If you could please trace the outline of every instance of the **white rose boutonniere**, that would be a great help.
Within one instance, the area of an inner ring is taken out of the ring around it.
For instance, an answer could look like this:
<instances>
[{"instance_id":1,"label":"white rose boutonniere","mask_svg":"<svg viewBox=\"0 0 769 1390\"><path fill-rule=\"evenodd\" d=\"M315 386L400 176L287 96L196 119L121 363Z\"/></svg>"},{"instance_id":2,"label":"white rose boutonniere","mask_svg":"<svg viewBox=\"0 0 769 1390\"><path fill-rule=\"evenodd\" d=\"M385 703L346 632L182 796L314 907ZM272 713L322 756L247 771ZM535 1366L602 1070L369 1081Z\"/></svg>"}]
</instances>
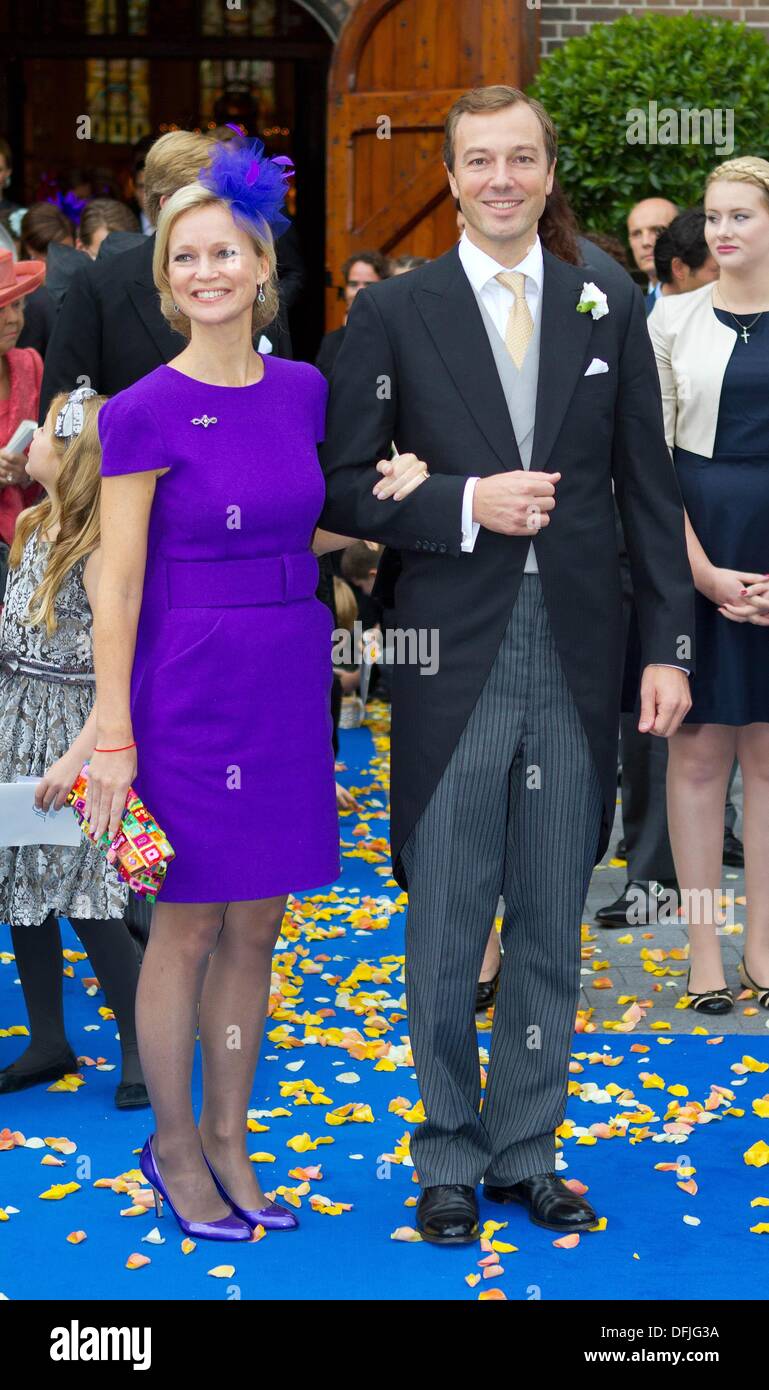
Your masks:
<instances>
[{"instance_id":1,"label":"white rose boutonniere","mask_svg":"<svg viewBox=\"0 0 769 1390\"><path fill-rule=\"evenodd\" d=\"M594 321L609 313L607 296L598 286L591 282L584 282L582 292L576 310L581 313L591 312Z\"/></svg>"}]
</instances>

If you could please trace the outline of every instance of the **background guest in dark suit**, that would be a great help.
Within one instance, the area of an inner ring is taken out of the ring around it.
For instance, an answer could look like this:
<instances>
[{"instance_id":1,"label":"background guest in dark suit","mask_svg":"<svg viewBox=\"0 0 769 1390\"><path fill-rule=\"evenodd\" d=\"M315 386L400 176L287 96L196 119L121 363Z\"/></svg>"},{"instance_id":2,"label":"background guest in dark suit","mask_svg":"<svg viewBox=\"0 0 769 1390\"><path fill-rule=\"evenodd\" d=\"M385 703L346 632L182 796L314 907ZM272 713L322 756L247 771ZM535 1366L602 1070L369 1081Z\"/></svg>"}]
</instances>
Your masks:
<instances>
[{"instance_id":1,"label":"background guest in dark suit","mask_svg":"<svg viewBox=\"0 0 769 1390\"><path fill-rule=\"evenodd\" d=\"M349 256L342 266L343 292L347 314L358 292L368 285L386 279L390 274L390 267L387 257L378 251L362 251ZM325 334L321 342L315 362L316 367L329 379L344 338L345 325Z\"/></svg>"},{"instance_id":2,"label":"background guest in dark suit","mask_svg":"<svg viewBox=\"0 0 769 1390\"><path fill-rule=\"evenodd\" d=\"M92 261L96 259L103 241L113 232L139 233L139 226L136 216L127 205L115 199L97 198L87 203L81 213L76 241L76 248L88 254Z\"/></svg>"},{"instance_id":3,"label":"background guest in dark suit","mask_svg":"<svg viewBox=\"0 0 769 1390\"><path fill-rule=\"evenodd\" d=\"M661 286L656 274L654 263L654 246L658 235L671 222L678 212L677 205L667 198L654 196L642 200L631 208L627 218L627 231L630 248L638 271L646 277L645 296L645 309L647 314L651 312L661 291Z\"/></svg>"},{"instance_id":4,"label":"background guest in dark suit","mask_svg":"<svg viewBox=\"0 0 769 1390\"><path fill-rule=\"evenodd\" d=\"M38 202L27 209L20 223L20 258L47 262L50 249L60 247L73 250L75 242L74 226L61 210L49 202ZM17 346L24 348L34 348L44 360L55 321L56 312L55 303L45 283L26 299L24 311L24 326Z\"/></svg>"}]
</instances>

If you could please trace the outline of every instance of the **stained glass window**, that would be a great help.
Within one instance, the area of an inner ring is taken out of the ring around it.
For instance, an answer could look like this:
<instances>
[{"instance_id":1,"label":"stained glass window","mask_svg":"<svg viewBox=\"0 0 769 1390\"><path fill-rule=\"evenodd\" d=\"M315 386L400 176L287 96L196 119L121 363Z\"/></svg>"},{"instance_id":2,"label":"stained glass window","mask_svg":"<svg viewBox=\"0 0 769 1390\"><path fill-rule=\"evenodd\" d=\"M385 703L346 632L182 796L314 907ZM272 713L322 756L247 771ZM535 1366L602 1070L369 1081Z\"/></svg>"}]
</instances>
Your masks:
<instances>
[{"instance_id":1,"label":"stained glass window","mask_svg":"<svg viewBox=\"0 0 769 1390\"><path fill-rule=\"evenodd\" d=\"M91 139L100 143L131 144L151 130L150 114L149 63L143 59L89 59L86 63L86 112L91 116Z\"/></svg>"},{"instance_id":2,"label":"stained glass window","mask_svg":"<svg viewBox=\"0 0 769 1390\"><path fill-rule=\"evenodd\" d=\"M100 143L130 144L151 131L150 113L149 62L143 59L86 59L86 112L91 116L91 138ZM86 32L91 35L119 33L119 0L86 0ZM128 31L132 34L147 34L148 0L129 0L125 9Z\"/></svg>"},{"instance_id":3,"label":"stained glass window","mask_svg":"<svg viewBox=\"0 0 769 1390\"><path fill-rule=\"evenodd\" d=\"M252 37L270 36L274 33L276 0L242 0L242 5L234 5L230 7L221 0L204 0L201 29L202 34L217 36L248 35Z\"/></svg>"},{"instance_id":4,"label":"stained glass window","mask_svg":"<svg viewBox=\"0 0 769 1390\"><path fill-rule=\"evenodd\" d=\"M106 34L115 34L120 32L120 16L118 0L86 0L86 32L91 35ZM127 30L129 34L147 34L147 16L149 0L129 0L126 6Z\"/></svg>"},{"instance_id":5,"label":"stained glass window","mask_svg":"<svg viewBox=\"0 0 769 1390\"><path fill-rule=\"evenodd\" d=\"M230 60L201 60L199 67L200 93L200 119L205 125L215 122L214 110L215 104L225 91L248 91L258 106L260 125L270 125L274 116L275 106L275 65L272 61Z\"/></svg>"}]
</instances>

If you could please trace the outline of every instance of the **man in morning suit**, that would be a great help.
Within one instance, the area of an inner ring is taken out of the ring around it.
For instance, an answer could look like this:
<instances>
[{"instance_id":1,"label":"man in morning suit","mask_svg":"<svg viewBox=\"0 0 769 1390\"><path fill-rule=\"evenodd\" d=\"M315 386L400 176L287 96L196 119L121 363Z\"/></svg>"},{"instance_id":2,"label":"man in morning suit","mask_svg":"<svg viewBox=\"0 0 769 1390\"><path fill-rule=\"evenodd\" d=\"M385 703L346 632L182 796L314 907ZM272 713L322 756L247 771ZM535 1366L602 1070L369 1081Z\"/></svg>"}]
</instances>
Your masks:
<instances>
[{"instance_id":1,"label":"man in morning suit","mask_svg":"<svg viewBox=\"0 0 769 1390\"><path fill-rule=\"evenodd\" d=\"M543 252L536 229L556 170L556 133L546 111L515 88L494 86L465 93L448 113L443 153L452 195L459 198L466 225L459 245L426 266L367 289L354 303L332 381L323 458L328 490L321 526L381 541L401 551L402 568L394 587L397 628L439 630L438 670L431 675L404 661L393 669L392 840L394 875L407 890L406 985L412 1047L426 1118L413 1134L411 1152L421 1188L416 1224L423 1238L439 1243L469 1242L478 1236L477 1184L491 1202L521 1202L536 1223L561 1232L589 1229L597 1214L555 1174L555 1135L565 1111L569 1057L580 984L580 921L593 865L605 851L615 807L617 739L623 659L621 589L615 533L613 486L627 537L643 652L640 727L670 737L690 707L687 672L693 669L694 593L685 544L682 504L664 435L659 386L640 293L620 267L601 270L597 294L585 286L585 271ZM504 897L503 958L482 1110L473 999L489 928L500 894ZM391 442L425 461L431 476L398 504L370 495Z\"/></svg>"}]
</instances>

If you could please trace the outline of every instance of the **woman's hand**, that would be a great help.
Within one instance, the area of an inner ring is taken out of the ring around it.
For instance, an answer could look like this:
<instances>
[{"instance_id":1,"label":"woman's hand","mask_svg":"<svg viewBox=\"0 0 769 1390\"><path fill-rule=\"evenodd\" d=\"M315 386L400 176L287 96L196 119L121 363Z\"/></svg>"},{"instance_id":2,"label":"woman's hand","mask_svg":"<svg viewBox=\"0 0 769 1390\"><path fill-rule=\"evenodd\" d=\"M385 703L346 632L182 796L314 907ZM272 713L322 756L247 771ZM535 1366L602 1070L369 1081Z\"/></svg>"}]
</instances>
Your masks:
<instances>
[{"instance_id":1,"label":"woman's hand","mask_svg":"<svg viewBox=\"0 0 769 1390\"><path fill-rule=\"evenodd\" d=\"M746 585L741 588L739 601L726 603L719 607L719 612L731 621L748 622L754 625L769 626L769 575L762 577L755 582Z\"/></svg>"},{"instance_id":2,"label":"woman's hand","mask_svg":"<svg viewBox=\"0 0 769 1390\"><path fill-rule=\"evenodd\" d=\"M741 594L746 586L761 580L765 577L760 574L710 566L697 586L700 592L720 609L725 605L741 604Z\"/></svg>"},{"instance_id":3,"label":"woman's hand","mask_svg":"<svg viewBox=\"0 0 769 1390\"><path fill-rule=\"evenodd\" d=\"M429 477L428 466L413 453L403 453L394 458L380 460L376 465L377 470L384 475L373 487L373 494L380 499L392 497L396 501L401 500L418 487Z\"/></svg>"},{"instance_id":4,"label":"woman's hand","mask_svg":"<svg viewBox=\"0 0 769 1390\"><path fill-rule=\"evenodd\" d=\"M79 755L73 756L70 750L48 768L35 789L35 807L46 812L52 808L57 811L64 806L67 796L79 774L83 761Z\"/></svg>"},{"instance_id":5,"label":"woman's hand","mask_svg":"<svg viewBox=\"0 0 769 1390\"><path fill-rule=\"evenodd\" d=\"M89 761L90 765L85 815L91 827L91 832L97 842L106 829L111 842L115 838L124 812L129 788L136 774L138 764L135 747L118 752L93 752Z\"/></svg>"},{"instance_id":6,"label":"woman's hand","mask_svg":"<svg viewBox=\"0 0 769 1390\"><path fill-rule=\"evenodd\" d=\"M0 449L0 487L11 485L24 486L31 481L29 475L26 471L27 456L22 453L12 453L5 449Z\"/></svg>"}]
</instances>

